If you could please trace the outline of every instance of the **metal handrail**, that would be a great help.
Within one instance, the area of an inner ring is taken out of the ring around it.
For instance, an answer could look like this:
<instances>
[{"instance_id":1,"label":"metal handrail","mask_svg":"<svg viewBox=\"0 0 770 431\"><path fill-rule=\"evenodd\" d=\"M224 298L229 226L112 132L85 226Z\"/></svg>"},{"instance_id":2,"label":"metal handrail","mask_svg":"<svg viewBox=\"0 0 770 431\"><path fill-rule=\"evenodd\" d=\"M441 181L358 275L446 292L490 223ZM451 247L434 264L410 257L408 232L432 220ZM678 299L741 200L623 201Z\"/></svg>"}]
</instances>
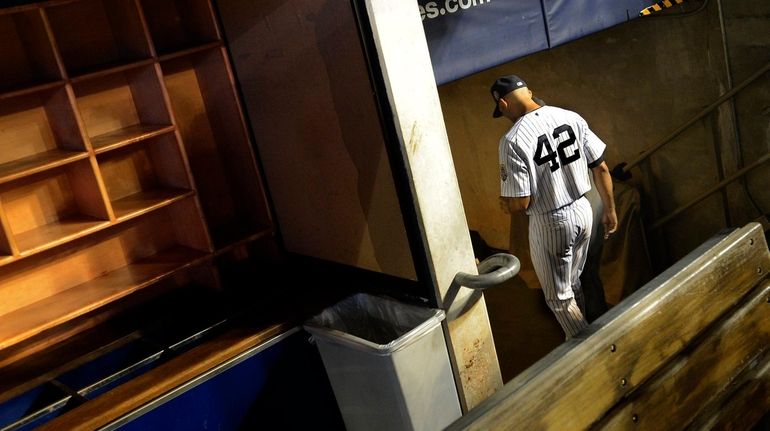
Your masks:
<instances>
[{"instance_id":1,"label":"metal handrail","mask_svg":"<svg viewBox=\"0 0 770 431\"><path fill-rule=\"evenodd\" d=\"M770 161L770 153L768 153L751 164L736 172L713 187L688 203L679 207L653 224L650 229L654 230L659 228L688 209L702 201L714 193L722 189L728 185L744 176L752 170L769 161Z\"/></svg>"},{"instance_id":2,"label":"metal handrail","mask_svg":"<svg viewBox=\"0 0 770 431\"><path fill-rule=\"evenodd\" d=\"M628 173L630 169L638 165L647 159L658 150L678 136L688 128L709 114L723 103L736 95L740 91L770 70L770 62L747 79L732 89L721 96L714 102L694 116L688 121L652 146L644 151L632 161L626 163L622 168L623 173Z\"/></svg>"},{"instance_id":3,"label":"metal handrail","mask_svg":"<svg viewBox=\"0 0 770 431\"><path fill-rule=\"evenodd\" d=\"M500 284L512 278L517 275L520 269L520 263L519 259L512 255L505 253L497 253L487 258L478 265L478 275L459 272L455 276L454 281L461 286L478 290L483 290Z\"/></svg>"}]
</instances>

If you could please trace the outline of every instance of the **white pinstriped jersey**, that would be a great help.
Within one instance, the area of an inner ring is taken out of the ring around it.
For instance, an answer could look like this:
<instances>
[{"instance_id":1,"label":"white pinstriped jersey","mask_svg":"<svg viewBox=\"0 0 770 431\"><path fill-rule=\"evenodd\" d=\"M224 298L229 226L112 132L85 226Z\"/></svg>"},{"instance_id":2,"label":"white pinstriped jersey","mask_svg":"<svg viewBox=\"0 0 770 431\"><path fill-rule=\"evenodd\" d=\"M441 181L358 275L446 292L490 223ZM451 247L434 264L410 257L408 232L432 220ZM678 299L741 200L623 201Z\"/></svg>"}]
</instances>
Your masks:
<instances>
[{"instance_id":1,"label":"white pinstriped jersey","mask_svg":"<svg viewBox=\"0 0 770 431\"><path fill-rule=\"evenodd\" d=\"M577 200L590 190L589 168L601 164L606 146L589 128L585 120L577 113L556 107L544 106L522 116L500 140L499 150L501 185L501 197L521 197L530 196L530 204L526 214L541 214L556 210Z\"/></svg>"}]
</instances>

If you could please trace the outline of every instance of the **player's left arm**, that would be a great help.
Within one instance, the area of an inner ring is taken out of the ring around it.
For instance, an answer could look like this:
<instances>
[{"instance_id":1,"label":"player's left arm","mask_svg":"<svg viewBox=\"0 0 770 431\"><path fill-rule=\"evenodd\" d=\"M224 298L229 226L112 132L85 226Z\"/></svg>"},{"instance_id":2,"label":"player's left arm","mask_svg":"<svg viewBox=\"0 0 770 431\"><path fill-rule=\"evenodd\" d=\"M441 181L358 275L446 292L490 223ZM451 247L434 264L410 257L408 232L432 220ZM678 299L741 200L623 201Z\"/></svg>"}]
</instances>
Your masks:
<instances>
[{"instance_id":1,"label":"player's left arm","mask_svg":"<svg viewBox=\"0 0 770 431\"><path fill-rule=\"evenodd\" d=\"M514 142L508 140L504 137L501 141L500 148L500 166L501 184L500 205L502 210L508 214L513 214L519 212L526 211L529 206L531 191L530 187L529 170L524 158L517 152Z\"/></svg>"},{"instance_id":2,"label":"player's left arm","mask_svg":"<svg viewBox=\"0 0 770 431\"><path fill-rule=\"evenodd\" d=\"M606 144L592 132L585 121L581 117L584 134L583 148L587 159L588 166L591 170L593 175L594 181L602 201L604 209L603 208L602 222L604 226L604 239L608 238L610 234L616 232L618 223L615 205L612 179L610 172L604 160L606 148Z\"/></svg>"},{"instance_id":3,"label":"player's left arm","mask_svg":"<svg viewBox=\"0 0 770 431\"><path fill-rule=\"evenodd\" d=\"M602 218L602 222L604 226L604 239L608 239L609 235L616 232L618 223L614 199L612 178L609 169L603 160L599 164L591 168L596 186L604 206Z\"/></svg>"}]
</instances>

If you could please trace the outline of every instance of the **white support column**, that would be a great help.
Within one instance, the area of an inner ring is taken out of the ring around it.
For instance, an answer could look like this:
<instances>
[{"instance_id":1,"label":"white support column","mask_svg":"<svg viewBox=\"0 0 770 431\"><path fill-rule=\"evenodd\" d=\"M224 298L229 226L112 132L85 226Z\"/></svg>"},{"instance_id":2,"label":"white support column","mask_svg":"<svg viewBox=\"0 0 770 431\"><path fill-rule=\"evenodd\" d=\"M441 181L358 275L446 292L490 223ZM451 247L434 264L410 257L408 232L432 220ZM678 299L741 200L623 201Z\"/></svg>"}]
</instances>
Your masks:
<instances>
[{"instance_id":1,"label":"white support column","mask_svg":"<svg viewBox=\"0 0 770 431\"><path fill-rule=\"evenodd\" d=\"M483 297L472 303L479 295L463 287L459 292L449 292L456 272L476 273L475 261L430 59L417 4L414 0L364 0L390 105L407 171L411 177L412 194L425 248L438 302L448 308L448 322L445 328L463 410L468 411L503 386L486 308Z\"/></svg>"}]
</instances>

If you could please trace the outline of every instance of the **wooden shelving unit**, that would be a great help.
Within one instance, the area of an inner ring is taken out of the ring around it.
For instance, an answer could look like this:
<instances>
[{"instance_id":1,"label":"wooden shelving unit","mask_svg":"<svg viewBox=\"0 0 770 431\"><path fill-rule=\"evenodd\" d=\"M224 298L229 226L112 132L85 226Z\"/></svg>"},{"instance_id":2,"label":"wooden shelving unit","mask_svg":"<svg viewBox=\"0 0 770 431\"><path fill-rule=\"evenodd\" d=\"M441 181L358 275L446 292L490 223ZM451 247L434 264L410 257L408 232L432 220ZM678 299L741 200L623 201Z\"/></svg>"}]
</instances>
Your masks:
<instances>
[{"instance_id":1,"label":"wooden shelving unit","mask_svg":"<svg viewBox=\"0 0 770 431\"><path fill-rule=\"evenodd\" d=\"M219 264L235 253L241 261L247 245L256 247L273 236L271 216L229 64L211 4L208 0L54 0L0 11L0 77L0 236L0 369L32 352L41 351L97 324L135 299L168 283L182 286L189 281L222 290Z\"/></svg>"}]
</instances>

